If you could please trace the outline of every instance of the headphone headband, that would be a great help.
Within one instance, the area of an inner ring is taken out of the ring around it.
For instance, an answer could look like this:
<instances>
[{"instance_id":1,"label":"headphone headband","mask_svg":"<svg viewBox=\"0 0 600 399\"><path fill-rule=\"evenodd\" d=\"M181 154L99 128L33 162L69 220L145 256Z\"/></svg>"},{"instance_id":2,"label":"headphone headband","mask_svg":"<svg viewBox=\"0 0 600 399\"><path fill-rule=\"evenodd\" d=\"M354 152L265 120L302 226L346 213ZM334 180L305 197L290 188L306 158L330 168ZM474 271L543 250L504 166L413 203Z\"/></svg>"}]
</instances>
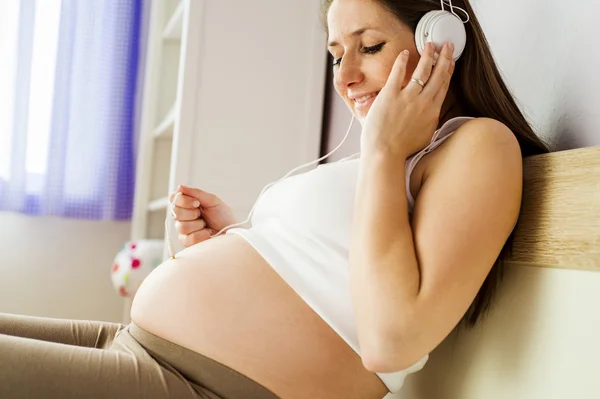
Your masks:
<instances>
[{"instance_id":1,"label":"headphone headband","mask_svg":"<svg viewBox=\"0 0 600 399\"><path fill-rule=\"evenodd\" d=\"M452 0L440 0L442 10L445 10L445 5L449 6L450 10L450 12L458 18L465 24L469 22L470 18L470 17L467 11L459 7L452 4ZM467 18L464 22L461 17L454 12L454 8L455 8L461 11Z\"/></svg>"}]
</instances>

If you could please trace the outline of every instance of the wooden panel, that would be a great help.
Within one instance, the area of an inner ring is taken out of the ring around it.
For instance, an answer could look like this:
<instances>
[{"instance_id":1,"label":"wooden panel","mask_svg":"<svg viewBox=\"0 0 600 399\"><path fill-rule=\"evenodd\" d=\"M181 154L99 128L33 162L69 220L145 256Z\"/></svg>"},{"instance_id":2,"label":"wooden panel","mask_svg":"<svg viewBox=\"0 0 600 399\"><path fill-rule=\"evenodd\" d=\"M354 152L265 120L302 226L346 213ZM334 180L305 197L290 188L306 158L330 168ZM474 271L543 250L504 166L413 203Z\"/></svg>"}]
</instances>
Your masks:
<instances>
[{"instance_id":1,"label":"wooden panel","mask_svg":"<svg viewBox=\"0 0 600 399\"><path fill-rule=\"evenodd\" d=\"M581 149L563 151L529 157L524 160L524 189L522 210L515 232L512 257L507 258L507 263L531 266L600 271L600 146Z\"/></svg>"}]
</instances>

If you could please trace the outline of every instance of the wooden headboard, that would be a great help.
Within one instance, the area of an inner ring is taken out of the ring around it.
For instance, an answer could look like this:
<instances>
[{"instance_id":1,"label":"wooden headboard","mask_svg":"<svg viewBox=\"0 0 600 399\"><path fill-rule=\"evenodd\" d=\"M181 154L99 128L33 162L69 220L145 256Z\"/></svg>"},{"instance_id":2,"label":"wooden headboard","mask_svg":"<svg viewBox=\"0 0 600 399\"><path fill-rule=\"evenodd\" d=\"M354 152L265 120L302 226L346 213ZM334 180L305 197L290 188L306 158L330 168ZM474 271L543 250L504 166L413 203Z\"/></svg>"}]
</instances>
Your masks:
<instances>
[{"instance_id":1,"label":"wooden headboard","mask_svg":"<svg viewBox=\"0 0 600 399\"><path fill-rule=\"evenodd\" d=\"M600 271L600 146L587 148L556 152L528 157L524 159L524 187L522 209L515 233L511 256L506 258L506 263L530 266Z\"/></svg>"}]
</instances>

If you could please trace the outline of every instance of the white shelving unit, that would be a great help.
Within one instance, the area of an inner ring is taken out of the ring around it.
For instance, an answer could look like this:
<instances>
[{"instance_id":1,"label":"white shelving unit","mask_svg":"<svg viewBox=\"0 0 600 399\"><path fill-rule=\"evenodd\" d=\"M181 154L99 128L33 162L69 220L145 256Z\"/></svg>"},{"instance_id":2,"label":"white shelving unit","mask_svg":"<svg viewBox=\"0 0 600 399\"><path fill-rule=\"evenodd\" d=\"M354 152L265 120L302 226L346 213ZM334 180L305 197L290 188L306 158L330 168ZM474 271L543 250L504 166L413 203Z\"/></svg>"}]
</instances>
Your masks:
<instances>
[{"instance_id":1,"label":"white shelving unit","mask_svg":"<svg viewBox=\"0 0 600 399\"><path fill-rule=\"evenodd\" d=\"M196 106L195 102L197 74L199 70L197 53L201 44L202 0L161 0L152 2L148 33L148 44L144 84L144 91L140 138L137 168L134 214L132 222L132 239L156 238L164 238L164 220L168 203L168 193L173 190L177 183L186 179L184 168L177 168L189 155L193 125L190 119Z\"/></svg>"},{"instance_id":2,"label":"white shelving unit","mask_svg":"<svg viewBox=\"0 0 600 399\"><path fill-rule=\"evenodd\" d=\"M164 221L167 214L168 196L178 183L186 180L191 148L196 91L199 70L198 59L198 52L201 46L203 0L154 0L151 4L149 21L147 50L136 179L136 186L131 236L132 240L165 238ZM129 321L130 299L126 299L122 318L125 323Z\"/></svg>"},{"instance_id":3,"label":"white shelving unit","mask_svg":"<svg viewBox=\"0 0 600 399\"><path fill-rule=\"evenodd\" d=\"M168 21L163 31L162 36L164 40L172 40L177 41L181 40L182 35L183 21L185 7L184 2L180 2L175 9Z\"/></svg>"},{"instance_id":4,"label":"white shelving unit","mask_svg":"<svg viewBox=\"0 0 600 399\"><path fill-rule=\"evenodd\" d=\"M173 135L173 131L175 122L175 107L173 106L168 112L162 122L155 128L153 133L155 139L162 139L160 138L172 139Z\"/></svg>"}]
</instances>

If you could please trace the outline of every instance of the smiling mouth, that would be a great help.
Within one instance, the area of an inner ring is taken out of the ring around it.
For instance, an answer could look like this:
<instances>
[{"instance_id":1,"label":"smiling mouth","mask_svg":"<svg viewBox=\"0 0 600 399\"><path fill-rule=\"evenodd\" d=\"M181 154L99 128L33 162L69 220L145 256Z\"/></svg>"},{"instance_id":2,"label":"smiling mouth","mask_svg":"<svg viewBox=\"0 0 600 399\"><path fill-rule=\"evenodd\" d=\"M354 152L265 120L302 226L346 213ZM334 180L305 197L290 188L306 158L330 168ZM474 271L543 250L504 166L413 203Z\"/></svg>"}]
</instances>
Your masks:
<instances>
[{"instance_id":1,"label":"smiling mouth","mask_svg":"<svg viewBox=\"0 0 600 399\"><path fill-rule=\"evenodd\" d=\"M355 99L353 100L356 105L359 105L364 104L368 102L374 98L379 94L379 92L375 92Z\"/></svg>"}]
</instances>

